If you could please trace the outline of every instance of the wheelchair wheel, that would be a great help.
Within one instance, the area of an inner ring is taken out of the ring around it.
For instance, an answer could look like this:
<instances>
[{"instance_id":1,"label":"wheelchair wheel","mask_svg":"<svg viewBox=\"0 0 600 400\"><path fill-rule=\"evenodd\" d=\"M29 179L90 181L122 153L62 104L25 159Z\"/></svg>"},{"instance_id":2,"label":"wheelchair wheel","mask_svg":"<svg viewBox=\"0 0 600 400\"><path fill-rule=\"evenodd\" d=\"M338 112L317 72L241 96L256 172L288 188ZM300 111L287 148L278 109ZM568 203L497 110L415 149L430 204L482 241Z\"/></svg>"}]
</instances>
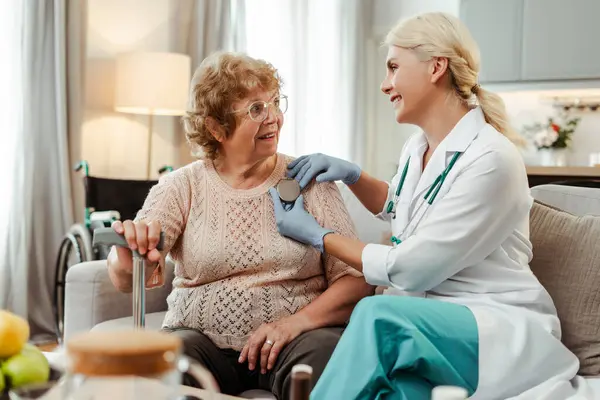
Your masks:
<instances>
[{"instance_id":1,"label":"wheelchair wheel","mask_svg":"<svg viewBox=\"0 0 600 400\"><path fill-rule=\"evenodd\" d=\"M76 224L71 227L63 239L60 245L55 270L55 289L53 303L53 307L55 318L55 325L57 340L61 345L64 332L64 308L65 294L66 276L69 266L86 261L94 260L94 255L92 251L92 241L90 232L84 225Z\"/></svg>"},{"instance_id":2,"label":"wheelchair wheel","mask_svg":"<svg viewBox=\"0 0 600 400\"><path fill-rule=\"evenodd\" d=\"M94 253L92 247L92 236L89 229L83 224L74 224L69 230L68 234L72 234L74 236L80 241L81 245L80 251L82 256L82 261L90 261L94 259Z\"/></svg>"}]
</instances>

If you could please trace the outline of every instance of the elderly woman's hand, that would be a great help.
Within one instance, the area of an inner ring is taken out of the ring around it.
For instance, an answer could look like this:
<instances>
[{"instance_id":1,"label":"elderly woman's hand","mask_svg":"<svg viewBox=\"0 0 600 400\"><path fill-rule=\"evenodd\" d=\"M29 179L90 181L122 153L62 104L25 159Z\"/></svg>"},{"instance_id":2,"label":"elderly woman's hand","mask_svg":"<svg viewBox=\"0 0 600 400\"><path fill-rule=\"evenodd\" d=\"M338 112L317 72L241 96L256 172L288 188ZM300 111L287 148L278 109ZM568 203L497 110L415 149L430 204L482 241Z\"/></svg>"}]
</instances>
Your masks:
<instances>
[{"instance_id":1,"label":"elderly woman's hand","mask_svg":"<svg viewBox=\"0 0 600 400\"><path fill-rule=\"evenodd\" d=\"M249 369L253 370L259 363L262 375L273 368L278 356L283 348L293 340L308 329L306 320L301 316L296 314L271 323L261 325L250 337L248 341L242 350L238 361L243 364L247 359Z\"/></svg>"}]
</instances>

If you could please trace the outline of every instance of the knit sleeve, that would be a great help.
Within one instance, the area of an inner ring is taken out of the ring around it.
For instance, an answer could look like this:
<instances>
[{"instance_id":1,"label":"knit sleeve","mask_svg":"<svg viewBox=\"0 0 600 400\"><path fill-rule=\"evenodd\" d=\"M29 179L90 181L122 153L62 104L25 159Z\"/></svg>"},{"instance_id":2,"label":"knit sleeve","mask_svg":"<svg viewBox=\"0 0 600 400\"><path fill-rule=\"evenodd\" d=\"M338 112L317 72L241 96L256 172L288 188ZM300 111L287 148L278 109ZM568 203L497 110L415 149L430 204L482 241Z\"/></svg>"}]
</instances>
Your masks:
<instances>
[{"instance_id":1,"label":"knit sleeve","mask_svg":"<svg viewBox=\"0 0 600 400\"><path fill-rule=\"evenodd\" d=\"M147 196L141 209L136 216L135 221L144 221L148 223L154 221L160 223L161 228L165 236L162 254L162 259L159 263L159 267L147 281L147 287L152 288L164 285L164 272L165 258L184 230L187 220L189 209L191 193L191 189L189 180L184 170L178 170L162 177L156 185L152 187Z\"/></svg>"},{"instance_id":2,"label":"knit sleeve","mask_svg":"<svg viewBox=\"0 0 600 400\"><path fill-rule=\"evenodd\" d=\"M354 224L343 201L341 194L335 183L331 182L324 183L315 183L309 187L310 193L307 200L310 199L307 205L309 211L323 227L334 230L336 233L346 237L358 239ZM338 279L346 275L358 277L362 276L361 273L335 257L328 254L324 253L322 258L328 283L330 285Z\"/></svg>"}]
</instances>

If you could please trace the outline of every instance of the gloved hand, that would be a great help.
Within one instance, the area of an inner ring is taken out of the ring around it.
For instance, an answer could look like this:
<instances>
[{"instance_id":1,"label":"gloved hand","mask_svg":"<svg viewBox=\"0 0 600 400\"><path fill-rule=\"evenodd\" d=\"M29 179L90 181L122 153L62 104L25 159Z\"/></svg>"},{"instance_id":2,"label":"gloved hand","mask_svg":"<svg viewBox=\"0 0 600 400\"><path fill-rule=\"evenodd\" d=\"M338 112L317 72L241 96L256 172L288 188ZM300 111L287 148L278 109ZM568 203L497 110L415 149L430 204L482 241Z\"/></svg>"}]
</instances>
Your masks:
<instances>
[{"instance_id":1,"label":"gloved hand","mask_svg":"<svg viewBox=\"0 0 600 400\"><path fill-rule=\"evenodd\" d=\"M297 198L290 210L285 210L282 202L276 189L272 187L269 191L273 201L277 226L281 235L289 237L302 243L312 245L320 251L324 253L323 238L326 234L334 232L333 230L327 229L319 225L315 218L304 209L303 196L301 195Z\"/></svg>"},{"instance_id":2,"label":"gloved hand","mask_svg":"<svg viewBox=\"0 0 600 400\"><path fill-rule=\"evenodd\" d=\"M334 181L339 180L348 185L356 183L360 177L362 171L358 165L341 159L318 153L299 157L288 165L288 176L297 180L303 190L316 175L316 182Z\"/></svg>"}]
</instances>

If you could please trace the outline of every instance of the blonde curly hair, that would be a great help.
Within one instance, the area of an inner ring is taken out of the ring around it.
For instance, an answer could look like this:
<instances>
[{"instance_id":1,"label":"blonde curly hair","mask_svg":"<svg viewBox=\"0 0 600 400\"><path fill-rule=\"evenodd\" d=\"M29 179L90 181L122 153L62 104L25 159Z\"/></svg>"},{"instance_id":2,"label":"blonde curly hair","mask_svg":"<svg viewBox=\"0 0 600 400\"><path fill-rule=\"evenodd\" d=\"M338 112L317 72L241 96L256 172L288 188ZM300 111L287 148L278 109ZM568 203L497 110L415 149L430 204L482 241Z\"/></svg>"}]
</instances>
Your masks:
<instances>
[{"instance_id":1,"label":"blonde curly hair","mask_svg":"<svg viewBox=\"0 0 600 400\"><path fill-rule=\"evenodd\" d=\"M226 138L230 138L237 125L236 115L232 114L233 104L246 98L254 91L261 90L268 92L279 92L283 84L277 70L269 63L263 60L253 58L243 53L225 52L216 52L204 59L192 77L189 102L189 110L182 118L186 138L192 149L192 154L198 157L205 157L215 160L219 154L220 144L208 128L206 119L211 118L215 120L223 130Z\"/></svg>"}]
</instances>

